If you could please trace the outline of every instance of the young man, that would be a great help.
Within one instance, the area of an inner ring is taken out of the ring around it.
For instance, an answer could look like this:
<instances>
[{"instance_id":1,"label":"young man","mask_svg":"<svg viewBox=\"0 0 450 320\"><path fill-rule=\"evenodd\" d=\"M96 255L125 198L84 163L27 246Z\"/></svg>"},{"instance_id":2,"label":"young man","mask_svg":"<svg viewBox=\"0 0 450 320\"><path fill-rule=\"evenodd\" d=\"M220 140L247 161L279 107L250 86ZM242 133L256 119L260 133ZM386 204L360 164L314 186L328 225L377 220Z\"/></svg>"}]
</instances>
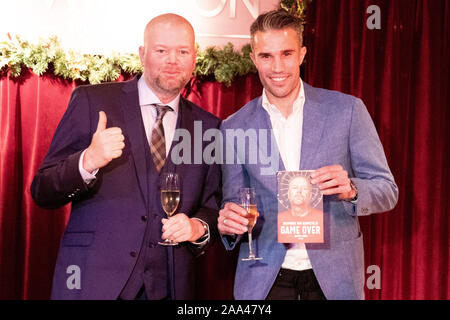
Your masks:
<instances>
[{"instance_id":1,"label":"young man","mask_svg":"<svg viewBox=\"0 0 450 320\"><path fill-rule=\"evenodd\" d=\"M398 190L388 166L383 149L370 116L361 100L341 93L312 87L300 80L300 68L307 51L302 44L302 26L299 20L282 10L261 14L251 26L252 59L257 68L264 88L262 96L250 102L222 123L221 130L225 132L237 129L263 131L271 128L274 138L269 146L261 146L261 139L256 147L246 145L243 151L232 140L226 138L226 157L232 159L228 153L231 149L242 162L222 165L223 183L223 200L218 225L225 247L231 250L243 239L247 224L246 213L238 204L238 190L242 187L252 187L256 189L260 217L253 231L257 256L264 258L256 263L239 260L235 277L234 294L237 299L363 299L364 271L363 241L357 216L392 210L397 201ZM276 171L314 170L311 183L318 184L323 193L325 239L323 244L297 244L285 245L277 242L277 219L278 207ZM272 165L272 172L268 175L267 163L247 163L241 159L249 159L250 150L275 150L279 155L279 165ZM248 244L240 244L240 258L248 255Z\"/></svg>"},{"instance_id":2,"label":"young man","mask_svg":"<svg viewBox=\"0 0 450 320\"><path fill-rule=\"evenodd\" d=\"M32 195L36 202L43 207L57 207L72 202L72 212L61 242L53 280L52 299L190 299L195 297L193 258L203 251L210 237L217 233L217 219L220 173L220 168L216 165L182 163L175 166L170 152L176 129L193 134L194 121L201 121L203 130L220 127L218 119L180 96L180 92L189 80L195 67L196 55L194 30L188 21L178 15L166 14L152 19L145 28L144 45L138 49L144 71L143 76L126 82L77 87L73 93L67 110L57 129L48 153L31 186ZM167 220L160 201L160 174L164 172L177 172L181 181L181 198L176 215ZM175 248L158 245L161 238L180 242Z\"/></svg>"}]
</instances>

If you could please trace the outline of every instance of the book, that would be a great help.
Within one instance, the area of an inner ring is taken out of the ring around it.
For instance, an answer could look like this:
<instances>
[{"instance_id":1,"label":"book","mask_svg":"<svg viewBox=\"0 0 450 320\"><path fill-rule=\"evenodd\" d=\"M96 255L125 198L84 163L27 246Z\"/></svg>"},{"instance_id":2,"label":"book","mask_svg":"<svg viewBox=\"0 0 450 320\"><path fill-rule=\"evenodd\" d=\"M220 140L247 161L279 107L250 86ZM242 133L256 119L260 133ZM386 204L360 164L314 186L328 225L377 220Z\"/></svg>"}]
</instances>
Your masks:
<instances>
[{"instance_id":1,"label":"book","mask_svg":"<svg viewBox=\"0 0 450 320\"><path fill-rule=\"evenodd\" d=\"M312 170L303 170L299 171L281 171L277 173L277 182L278 214L277 219L278 243L323 243L324 239L323 228L323 195L318 186L311 183L311 177Z\"/></svg>"}]
</instances>

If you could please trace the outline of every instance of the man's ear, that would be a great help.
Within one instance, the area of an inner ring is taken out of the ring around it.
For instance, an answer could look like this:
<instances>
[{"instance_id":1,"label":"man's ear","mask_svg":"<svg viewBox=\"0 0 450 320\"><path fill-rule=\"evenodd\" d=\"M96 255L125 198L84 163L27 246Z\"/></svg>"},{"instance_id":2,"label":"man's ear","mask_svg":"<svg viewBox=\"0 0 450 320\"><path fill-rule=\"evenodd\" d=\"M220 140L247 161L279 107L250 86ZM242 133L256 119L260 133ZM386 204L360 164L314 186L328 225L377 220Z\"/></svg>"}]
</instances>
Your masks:
<instances>
[{"instance_id":1,"label":"man's ear","mask_svg":"<svg viewBox=\"0 0 450 320\"><path fill-rule=\"evenodd\" d=\"M198 53L198 51L197 47L195 47L193 55L194 56L193 61L194 61L193 64L194 64L193 67L193 72L194 72L196 65Z\"/></svg>"},{"instance_id":2,"label":"man's ear","mask_svg":"<svg viewBox=\"0 0 450 320\"><path fill-rule=\"evenodd\" d=\"M139 49L139 55L142 67L143 65L144 67L144 63L145 59L144 60L145 54L145 48L144 46L140 46Z\"/></svg>"},{"instance_id":3,"label":"man's ear","mask_svg":"<svg viewBox=\"0 0 450 320\"><path fill-rule=\"evenodd\" d=\"M256 65L255 56L253 51L251 51L249 55L253 63Z\"/></svg>"},{"instance_id":4,"label":"man's ear","mask_svg":"<svg viewBox=\"0 0 450 320\"><path fill-rule=\"evenodd\" d=\"M300 65L302 65L304 60L307 53L307 49L304 45L302 48L301 46L300 53L301 57L301 61Z\"/></svg>"}]
</instances>

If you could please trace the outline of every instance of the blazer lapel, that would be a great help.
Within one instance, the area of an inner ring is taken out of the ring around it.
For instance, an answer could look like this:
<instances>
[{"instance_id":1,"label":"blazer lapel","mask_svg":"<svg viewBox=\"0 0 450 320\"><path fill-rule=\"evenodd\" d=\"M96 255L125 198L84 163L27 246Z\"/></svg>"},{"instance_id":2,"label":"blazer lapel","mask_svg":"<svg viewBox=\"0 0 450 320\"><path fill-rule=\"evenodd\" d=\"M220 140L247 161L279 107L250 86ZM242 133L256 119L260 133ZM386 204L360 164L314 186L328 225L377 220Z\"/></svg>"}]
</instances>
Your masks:
<instances>
[{"instance_id":1,"label":"blazer lapel","mask_svg":"<svg viewBox=\"0 0 450 320\"><path fill-rule=\"evenodd\" d=\"M314 88L304 83L305 99L306 97L303 114L303 121L302 142L301 153L300 170L310 170L315 169L314 162L316 155L316 150L317 150L322 137L327 114L324 106L318 102L318 97L315 95Z\"/></svg>"},{"instance_id":2,"label":"blazer lapel","mask_svg":"<svg viewBox=\"0 0 450 320\"><path fill-rule=\"evenodd\" d=\"M140 188L141 193L147 207L148 209L148 181L146 156L147 152L145 151L149 148L146 137L140 108L138 91L137 86L137 77L124 85L120 101L123 112L126 132L128 137L128 142L134 162L136 170L136 174Z\"/></svg>"},{"instance_id":3,"label":"blazer lapel","mask_svg":"<svg viewBox=\"0 0 450 320\"><path fill-rule=\"evenodd\" d=\"M274 174L276 174L276 171L284 171L285 167L273 132L273 129L268 112L262 107L262 97L259 97L257 102L254 107L255 108L252 113L251 119L254 119L250 122L252 123L251 128L255 128L257 132L258 138L258 147L259 157L261 154L270 157L273 151L278 155L278 166L275 168L271 168L275 170ZM263 146L266 150L262 149L263 145L260 140L259 134L260 130L268 130L267 142L267 146Z\"/></svg>"},{"instance_id":4,"label":"blazer lapel","mask_svg":"<svg viewBox=\"0 0 450 320\"><path fill-rule=\"evenodd\" d=\"M191 110L188 105L184 102L183 97L180 97L176 126L175 130L180 129L184 129L188 130L191 136L191 151L194 152L194 121ZM182 162L180 165L175 165L172 160L172 152L175 145L180 141L172 141L171 146L169 150L168 156L162 169L161 168L161 172L173 172L177 173L177 172L183 164Z\"/></svg>"}]
</instances>

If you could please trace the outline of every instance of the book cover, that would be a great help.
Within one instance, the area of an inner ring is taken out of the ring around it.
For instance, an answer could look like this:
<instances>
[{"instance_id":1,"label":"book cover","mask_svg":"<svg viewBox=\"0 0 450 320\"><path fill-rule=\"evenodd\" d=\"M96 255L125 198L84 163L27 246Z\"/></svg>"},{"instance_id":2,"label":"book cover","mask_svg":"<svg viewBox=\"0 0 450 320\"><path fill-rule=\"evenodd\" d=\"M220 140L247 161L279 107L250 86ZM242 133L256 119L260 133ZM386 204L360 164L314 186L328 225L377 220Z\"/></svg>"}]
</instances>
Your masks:
<instances>
[{"instance_id":1,"label":"book cover","mask_svg":"<svg viewBox=\"0 0 450 320\"><path fill-rule=\"evenodd\" d=\"M311 183L310 176L313 170L302 170L300 171L282 171L277 173L278 190L278 215L277 219L278 235L278 242L283 243L323 243L324 239L323 232L323 196L318 186Z\"/></svg>"}]
</instances>

